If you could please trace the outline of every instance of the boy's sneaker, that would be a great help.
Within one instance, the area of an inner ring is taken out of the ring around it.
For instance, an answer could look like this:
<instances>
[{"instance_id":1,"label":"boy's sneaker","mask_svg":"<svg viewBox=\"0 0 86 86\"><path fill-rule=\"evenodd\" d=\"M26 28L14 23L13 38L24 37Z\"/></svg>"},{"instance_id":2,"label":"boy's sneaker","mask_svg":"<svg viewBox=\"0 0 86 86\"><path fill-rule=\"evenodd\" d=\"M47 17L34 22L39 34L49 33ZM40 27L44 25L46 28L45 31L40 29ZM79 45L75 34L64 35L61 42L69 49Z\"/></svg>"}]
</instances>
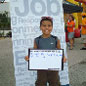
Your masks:
<instances>
[{"instance_id":1,"label":"boy's sneaker","mask_svg":"<svg viewBox=\"0 0 86 86\"><path fill-rule=\"evenodd\" d=\"M83 47L79 50L86 50L86 47Z\"/></svg>"}]
</instances>

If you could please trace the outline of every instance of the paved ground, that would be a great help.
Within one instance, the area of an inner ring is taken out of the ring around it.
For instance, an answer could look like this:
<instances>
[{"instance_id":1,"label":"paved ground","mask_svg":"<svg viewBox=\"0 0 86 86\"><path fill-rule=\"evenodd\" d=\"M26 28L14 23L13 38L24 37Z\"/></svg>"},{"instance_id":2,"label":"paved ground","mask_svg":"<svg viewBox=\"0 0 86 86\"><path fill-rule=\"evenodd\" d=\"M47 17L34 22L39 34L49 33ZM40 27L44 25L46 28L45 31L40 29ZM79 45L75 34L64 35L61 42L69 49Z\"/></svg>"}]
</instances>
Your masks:
<instances>
[{"instance_id":1,"label":"paved ground","mask_svg":"<svg viewBox=\"0 0 86 86\"><path fill-rule=\"evenodd\" d=\"M83 46L81 42L81 38L76 38L75 41L75 45L73 50L69 50L67 46L68 55L69 67L69 75L71 86L86 86L86 50L81 50L79 49Z\"/></svg>"},{"instance_id":2,"label":"paved ground","mask_svg":"<svg viewBox=\"0 0 86 86\"><path fill-rule=\"evenodd\" d=\"M13 59L12 50L12 44L11 39L3 39L1 40L0 41L0 86L15 86L14 73Z\"/></svg>"},{"instance_id":3,"label":"paved ground","mask_svg":"<svg viewBox=\"0 0 86 86\"><path fill-rule=\"evenodd\" d=\"M76 39L75 40L75 46L73 50L69 50L67 46L67 50L68 54L69 66L69 74L70 82L71 86L86 86L86 51L80 50L81 46L82 48L81 40L82 39L78 38ZM13 59L12 50L12 42L10 38L6 38L8 39L4 39L0 40L0 86L15 86L14 73Z\"/></svg>"}]
</instances>

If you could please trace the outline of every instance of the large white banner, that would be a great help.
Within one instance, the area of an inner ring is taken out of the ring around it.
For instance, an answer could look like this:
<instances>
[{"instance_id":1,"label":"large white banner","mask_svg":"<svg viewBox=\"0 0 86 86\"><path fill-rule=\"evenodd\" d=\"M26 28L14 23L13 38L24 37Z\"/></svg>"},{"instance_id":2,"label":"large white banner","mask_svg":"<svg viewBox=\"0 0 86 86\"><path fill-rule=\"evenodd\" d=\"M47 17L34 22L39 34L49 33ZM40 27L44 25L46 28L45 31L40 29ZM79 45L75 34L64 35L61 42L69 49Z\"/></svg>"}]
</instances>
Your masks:
<instances>
[{"instance_id":1,"label":"large white banner","mask_svg":"<svg viewBox=\"0 0 86 86\"><path fill-rule=\"evenodd\" d=\"M36 77L37 77L36 71L29 71L28 68L28 64L24 59L24 57L28 55L28 48L33 48L34 38L40 35L41 33L39 26L40 26L40 20L42 16L51 16L53 19L53 23L54 23L53 27L53 31L52 34L58 36L61 42L61 46L63 50L64 48L65 54L65 55L67 58L66 51L65 34L64 29L64 20L62 4L62 0L10 0L10 4L11 18L12 37L13 45L14 62L15 72L16 86L35 86ZM61 85L64 86L69 86L68 68L68 63L66 62L64 65L64 70L59 72Z\"/></svg>"}]
</instances>

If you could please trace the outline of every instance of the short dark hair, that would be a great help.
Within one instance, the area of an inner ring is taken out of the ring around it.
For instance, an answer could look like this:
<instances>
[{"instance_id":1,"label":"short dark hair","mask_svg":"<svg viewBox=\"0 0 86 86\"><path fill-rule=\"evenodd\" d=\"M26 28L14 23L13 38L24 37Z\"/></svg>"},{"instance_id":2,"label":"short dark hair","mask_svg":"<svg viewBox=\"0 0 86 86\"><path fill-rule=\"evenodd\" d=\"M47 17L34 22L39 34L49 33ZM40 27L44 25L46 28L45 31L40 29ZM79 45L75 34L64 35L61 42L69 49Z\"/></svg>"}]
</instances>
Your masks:
<instances>
[{"instance_id":1,"label":"short dark hair","mask_svg":"<svg viewBox=\"0 0 86 86\"><path fill-rule=\"evenodd\" d=\"M71 17L74 22L74 16L70 14L69 16Z\"/></svg>"},{"instance_id":2,"label":"short dark hair","mask_svg":"<svg viewBox=\"0 0 86 86\"><path fill-rule=\"evenodd\" d=\"M50 21L53 27L53 18L46 16L42 17L41 16L40 26L41 26L43 21Z\"/></svg>"}]
</instances>

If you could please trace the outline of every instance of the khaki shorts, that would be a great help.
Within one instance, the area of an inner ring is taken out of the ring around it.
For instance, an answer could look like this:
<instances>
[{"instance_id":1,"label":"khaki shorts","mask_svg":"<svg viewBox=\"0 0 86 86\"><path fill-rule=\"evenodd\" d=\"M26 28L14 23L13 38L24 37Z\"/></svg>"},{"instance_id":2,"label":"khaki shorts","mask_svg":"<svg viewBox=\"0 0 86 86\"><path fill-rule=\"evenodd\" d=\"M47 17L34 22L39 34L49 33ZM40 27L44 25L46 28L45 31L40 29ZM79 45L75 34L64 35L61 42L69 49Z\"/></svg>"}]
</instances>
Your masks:
<instances>
[{"instance_id":1,"label":"khaki shorts","mask_svg":"<svg viewBox=\"0 0 86 86\"><path fill-rule=\"evenodd\" d=\"M70 39L74 38L74 32L69 32L68 35L69 40Z\"/></svg>"},{"instance_id":2,"label":"khaki shorts","mask_svg":"<svg viewBox=\"0 0 86 86\"><path fill-rule=\"evenodd\" d=\"M85 43L86 43L86 35L81 35L82 42Z\"/></svg>"}]
</instances>

